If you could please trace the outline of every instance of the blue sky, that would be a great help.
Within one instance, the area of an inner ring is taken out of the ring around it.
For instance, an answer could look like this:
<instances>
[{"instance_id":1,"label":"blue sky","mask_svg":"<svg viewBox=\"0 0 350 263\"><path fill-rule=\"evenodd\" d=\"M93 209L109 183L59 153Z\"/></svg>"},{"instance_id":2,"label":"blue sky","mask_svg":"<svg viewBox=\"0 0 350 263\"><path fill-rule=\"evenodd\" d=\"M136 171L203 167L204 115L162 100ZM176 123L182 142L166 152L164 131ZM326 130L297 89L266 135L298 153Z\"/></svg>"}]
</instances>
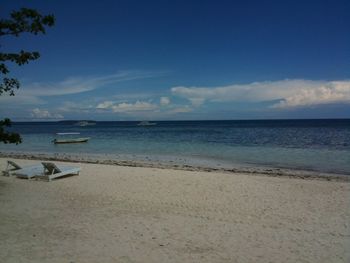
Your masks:
<instances>
[{"instance_id":1,"label":"blue sky","mask_svg":"<svg viewBox=\"0 0 350 263\"><path fill-rule=\"evenodd\" d=\"M73 119L117 120L262 119L287 118L350 118L350 1L145 1L24 1L12 0L3 2L0 14L2 18L8 17L9 11L23 7L35 8L44 14L53 13L56 18L56 25L43 36L24 35L18 38L5 37L1 41L1 51L33 50L41 53L41 59L21 67L11 67L11 75L18 78L22 85L14 97L0 96L0 115L10 117L14 120L50 120Z\"/></svg>"}]
</instances>

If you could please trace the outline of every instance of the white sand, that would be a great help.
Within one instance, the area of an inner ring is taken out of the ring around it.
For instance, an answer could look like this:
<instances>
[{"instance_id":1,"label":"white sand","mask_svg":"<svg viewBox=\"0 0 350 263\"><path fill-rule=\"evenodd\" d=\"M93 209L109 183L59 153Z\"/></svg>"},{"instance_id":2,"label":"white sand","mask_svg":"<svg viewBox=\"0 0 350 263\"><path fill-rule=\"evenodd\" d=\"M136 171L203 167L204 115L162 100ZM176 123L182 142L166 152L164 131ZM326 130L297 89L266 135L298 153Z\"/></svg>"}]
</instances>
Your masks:
<instances>
[{"instance_id":1,"label":"white sand","mask_svg":"<svg viewBox=\"0 0 350 263\"><path fill-rule=\"evenodd\" d=\"M350 262L350 182L330 182L323 180L308 180L237 174L186 171L150 168L126 167L91 164L72 164L82 166L81 175L48 182L22 179L0 176L0 262L270 262ZM0 169L4 171L6 159L0 158ZM38 161L16 160L21 164L38 163Z\"/></svg>"}]
</instances>

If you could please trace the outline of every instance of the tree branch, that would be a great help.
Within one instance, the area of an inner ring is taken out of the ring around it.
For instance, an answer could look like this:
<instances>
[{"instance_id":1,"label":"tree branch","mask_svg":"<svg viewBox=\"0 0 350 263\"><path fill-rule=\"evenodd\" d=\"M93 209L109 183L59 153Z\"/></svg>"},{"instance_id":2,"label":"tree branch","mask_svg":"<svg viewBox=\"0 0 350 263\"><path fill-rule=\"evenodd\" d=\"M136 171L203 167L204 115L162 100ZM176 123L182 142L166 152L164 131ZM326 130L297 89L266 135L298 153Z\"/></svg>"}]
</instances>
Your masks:
<instances>
[{"instance_id":1,"label":"tree branch","mask_svg":"<svg viewBox=\"0 0 350 263\"><path fill-rule=\"evenodd\" d=\"M26 8L22 8L18 11L14 11L10 14L12 19L0 19L0 36L7 35L13 35L17 37L22 33L26 32L34 34L42 33L44 34L46 33L44 25L50 27L54 25L55 19L53 15L44 16L39 13L35 10Z\"/></svg>"}]
</instances>

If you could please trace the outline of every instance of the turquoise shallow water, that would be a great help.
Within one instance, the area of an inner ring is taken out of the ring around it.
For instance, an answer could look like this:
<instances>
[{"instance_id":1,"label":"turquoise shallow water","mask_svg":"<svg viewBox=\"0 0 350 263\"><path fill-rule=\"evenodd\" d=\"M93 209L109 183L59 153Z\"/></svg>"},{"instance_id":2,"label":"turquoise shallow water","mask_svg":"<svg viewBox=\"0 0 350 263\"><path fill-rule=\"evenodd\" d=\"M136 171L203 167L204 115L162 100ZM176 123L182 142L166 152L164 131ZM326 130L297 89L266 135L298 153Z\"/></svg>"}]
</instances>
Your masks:
<instances>
[{"instance_id":1,"label":"turquoise shallow water","mask_svg":"<svg viewBox=\"0 0 350 263\"><path fill-rule=\"evenodd\" d=\"M17 123L11 128L22 133L23 143L19 145L8 145L0 144L0 151L4 152L13 151L17 152L91 154L118 154L137 159L139 156L159 159L164 158L207 160L211 162L220 163L234 167L240 165L276 167L336 173L350 174L350 120L273 120L268 121L217 121L157 122L157 126L147 127L139 127L136 122L99 122L94 126L80 127L68 122L64 123ZM56 132L80 132L82 137L92 137L88 143L76 144L55 145L51 142L56 136Z\"/></svg>"}]
</instances>

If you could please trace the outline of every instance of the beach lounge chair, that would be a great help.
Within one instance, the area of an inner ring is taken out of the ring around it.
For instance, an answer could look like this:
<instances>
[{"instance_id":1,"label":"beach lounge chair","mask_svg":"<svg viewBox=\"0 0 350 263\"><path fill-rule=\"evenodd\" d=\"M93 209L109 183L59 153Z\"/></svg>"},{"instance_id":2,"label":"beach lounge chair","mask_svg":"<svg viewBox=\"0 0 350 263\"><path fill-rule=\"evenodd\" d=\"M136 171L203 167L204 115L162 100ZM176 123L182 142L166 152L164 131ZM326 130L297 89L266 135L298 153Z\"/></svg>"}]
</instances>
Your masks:
<instances>
[{"instance_id":1,"label":"beach lounge chair","mask_svg":"<svg viewBox=\"0 0 350 263\"><path fill-rule=\"evenodd\" d=\"M43 169L42 165L31 165L22 167L13 161L8 160L7 163L6 169L3 173L3 175L8 176L16 175L18 173L28 172L30 176L32 173L39 171L39 173L43 173Z\"/></svg>"},{"instance_id":2,"label":"beach lounge chair","mask_svg":"<svg viewBox=\"0 0 350 263\"><path fill-rule=\"evenodd\" d=\"M42 164L44 168L44 178L47 178L49 182L50 181L55 178L56 178L68 175L79 175L79 173L81 170L81 168L80 167L68 166L60 166L62 165L57 166L54 163L50 162L42 162Z\"/></svg>"}]
</instances>

